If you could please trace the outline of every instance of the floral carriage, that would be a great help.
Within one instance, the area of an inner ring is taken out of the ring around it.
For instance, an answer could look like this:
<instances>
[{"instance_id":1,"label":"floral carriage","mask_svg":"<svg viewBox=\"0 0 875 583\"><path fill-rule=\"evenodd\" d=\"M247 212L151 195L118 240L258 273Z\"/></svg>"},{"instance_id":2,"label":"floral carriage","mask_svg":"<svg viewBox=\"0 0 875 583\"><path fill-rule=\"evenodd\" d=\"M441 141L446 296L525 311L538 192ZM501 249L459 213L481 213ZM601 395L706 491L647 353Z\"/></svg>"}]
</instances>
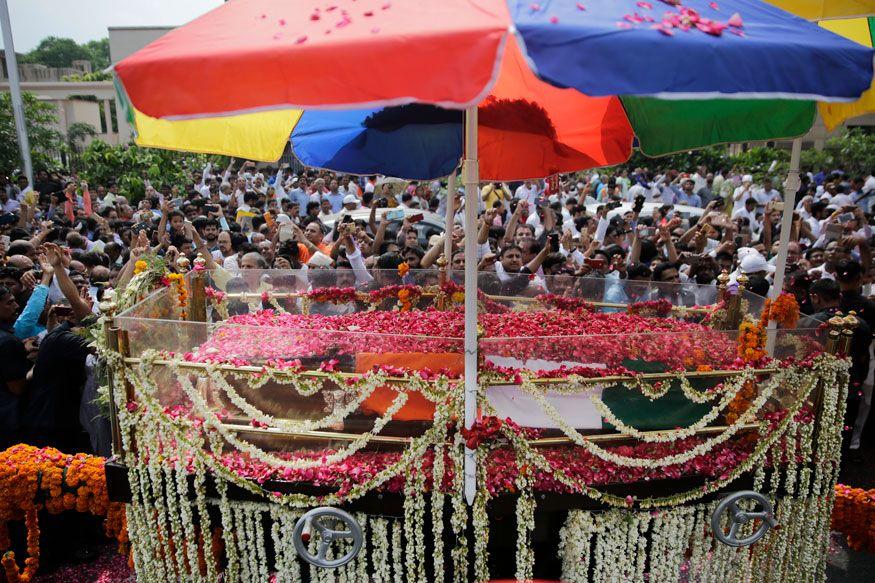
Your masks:
<instances>
[{"instance_id":1,"label":"floral carriage","mask_svg":"<svg viewBox=\"0 0 875 583\"><path fill-rule=\"evenodd\" d=\"M199 267L146 294L155 273L139 273L125 296L107 304L102 348L111 365L116 462L106 465L110 496L126 502L135 569L145 580L214 579L221 571L228 580L388 581L487 580L492 576L550 577L569 581L822 578L840 443L847 375L844 359L853 318L795 325L792 302L766 302L743 289L730 295L723 277L716 305L685 307L682 288L648 283L628 295L643 300L622 306L591 300L605 280L582 280L563 296L479 294L478 420L464 429L462 289L448 275L387 273L363 293L319 273L319 286L307 292L297 272L244 272L228 281ZM466 505L464 448L476 451L474 501ZM787 327L766 329L770 317Z\"/></svg>"}]
</instances>

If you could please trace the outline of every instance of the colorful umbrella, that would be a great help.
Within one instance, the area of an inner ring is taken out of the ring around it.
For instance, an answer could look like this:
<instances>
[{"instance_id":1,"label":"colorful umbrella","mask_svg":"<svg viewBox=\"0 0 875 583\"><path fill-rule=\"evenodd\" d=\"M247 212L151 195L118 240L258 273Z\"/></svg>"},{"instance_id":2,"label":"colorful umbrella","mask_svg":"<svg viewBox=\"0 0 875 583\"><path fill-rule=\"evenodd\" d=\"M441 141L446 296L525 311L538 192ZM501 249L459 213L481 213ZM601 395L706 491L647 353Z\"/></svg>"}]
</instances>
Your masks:
<instances>
[{"instance_id":1,"label":"colorful umbrella","mask_svg":"<svg viewBox=\"0 0 875 583\"><path fill-rule=\"evenodd\" d=\"M157 124L288 109L289 121L300 115L292 146L330 164L372 164L372 168L416 178L445 172L444 158L464 150L465 225L476 225L481 161L487 177L542 176L565 168L564 164L600 165L627 155L633 129L646 152L742 139L736 125L775 137L805 133L813 116L813 101L853 101L872 83L873 50L756 0L664 0L660 2L600 0L533 2L525 0L357 0L235 0L170 33L115 66L120 91L130 99L133 117L140 111ZM477 238L465 237L465 425L470 428L477 413ZM432 154L434 140L413 137L419 130L443 137L453 128L457 151L442 144L439 157ZM474 452L465 450L465 496L473 502L476 477ZM517 145L533 147L534 168L509 168L501 163L505 156L515 164L530 164ZM239 124L233 129L216 130L215 145L231 140ZM417 158L416 168L388 166L397 158ZM444 110L464 109L464 149L460 143L462 121ZM276 128L276 135L290 135L291 125ZM481 160L477 153L481 144L490 157ZM773 120L798 107L783 123ZM190 128L174 134L174 140L192 133ZM324 120L306 120L323 109ZM213 119L223 128L232 122Z\"/></svg>"},{"instance_id":2,"label":"colorful umbrella","mask_svg":"<svg viewBox=\"0 0 875 583\"><path fill-rule=\"evenodd\" d=\"M441 4L405 2L295 2L237 0L169 34L116 66L141 145L220 153L268 161L277 160L290 134L295 153L305 164L354 173L384 173L420 179L447 175L462 155L462 115L446 110L480 104L479 146L482 178L502 180L529 178L623 162L630 156L633 133L645 154L658 155L719 143L794 137L806 133L815 119L815 103L795 97L848 100L859 96L871 80L872 52L762 3L749 0L675 2L517 2L452 0ZM348 108L352 111L325 111L325 106ZM799 62L818 63L817 67L800 67Z\"/></svg>"}]
</instances>

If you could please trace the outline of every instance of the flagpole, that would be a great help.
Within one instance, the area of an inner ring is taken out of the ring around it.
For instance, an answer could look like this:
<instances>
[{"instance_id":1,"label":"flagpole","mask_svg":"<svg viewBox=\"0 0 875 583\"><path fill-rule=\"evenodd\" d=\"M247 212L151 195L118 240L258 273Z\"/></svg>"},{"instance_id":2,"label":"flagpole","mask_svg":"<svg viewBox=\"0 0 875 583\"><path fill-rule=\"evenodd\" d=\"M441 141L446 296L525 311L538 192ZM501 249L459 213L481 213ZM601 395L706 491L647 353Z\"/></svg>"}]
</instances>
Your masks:
<instances>
[{"instance_id":1,"label":"flagpole","mask_svg":"<svg viewBox=\"0 0 875 583\"><path fill-rule=\"evenodd\" d=\"M452 234L455 214L454 203L457 185L457 169L454 169L448 179L445 219L444 256L448 263L446 268L448 272L452 270L452 249L453 245Z\"/></svg>"},{"instance_id":2,"label":"flagpole","mask_svg":"<svg viewBox=\"0 0 875 583\"><path fill-rule=\"evenodd\" d=\"M465 255L464 282L465 291L464 308L465 330L464 335L465 363L464 384L464 400L465 428L470 429L476 419L477 411L478 379L478 316L477 293L478 289L477 266L477 213L479 206L479 173L478 150L478 108L474 106L466 110L465 121L465 158L463 168L465 188L465 237L464 251ZM473 504L476 492L476 451L466 447L464 469L464 494L469 505Z\"/></svg>"},{"instance_id":3,"label":"flagpole","mask_svg":"<svg viewBox=\"0 0 875 583\"><path fill-rule=\"evenodd\" d=\"M779 251L777 257L773 284L771 287L769 296L774 301L783 290L789 244L792 227L792 221L796 200L796 194L801 184L799 173L801 150L801 139L795 139L792 144L790 164L788 176L784 184L784 204L779 242ZM773 356L775 348L777 329L777 322L770 319L767 326L767 336L766 347L768 355Z\"/></svg>"},{"instance_id":4,"label":"flagpole","mask_svg":"<svg viewBox=\"0 0 875 583\"><path fill-rule=\"evenodd\" d=\"M4 42L6 63L10 90L12 107L21 158L24 165L24 170L29 185L33 189L33 171L21 92L17 60L15 53L12 31L9 14L7 0L0 0L0 26Z\"/></svg>"}]
</instances>

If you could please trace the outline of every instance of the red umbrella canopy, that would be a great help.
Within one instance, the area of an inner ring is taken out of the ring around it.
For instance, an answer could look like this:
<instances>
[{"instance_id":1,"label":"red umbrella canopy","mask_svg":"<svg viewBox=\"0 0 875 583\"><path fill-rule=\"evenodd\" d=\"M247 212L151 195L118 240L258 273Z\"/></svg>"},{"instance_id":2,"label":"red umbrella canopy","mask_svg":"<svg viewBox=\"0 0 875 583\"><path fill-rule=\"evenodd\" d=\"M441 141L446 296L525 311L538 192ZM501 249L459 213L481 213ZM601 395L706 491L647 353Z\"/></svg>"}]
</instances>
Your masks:
<instances>
[{"instance_id":1,"label":"red umbrella canopy","mask_svg":"<svg viewBox=\"0 0 875 583\"><path fill-rule=\"evenodd\" d=\"M482 102L497 72L500 55L509 32L509 18L505 2L460 0L420 1L362 0L333 3L322 0L295 0L292 11L288 0L232 1L171 32L114 66L137 110L153 117L187 117L281 108L326 108L355 105L361 107L420 102L459 108ZM167 99L167 87L172 87L173 99Z\"/></svg>"}]
</instances>

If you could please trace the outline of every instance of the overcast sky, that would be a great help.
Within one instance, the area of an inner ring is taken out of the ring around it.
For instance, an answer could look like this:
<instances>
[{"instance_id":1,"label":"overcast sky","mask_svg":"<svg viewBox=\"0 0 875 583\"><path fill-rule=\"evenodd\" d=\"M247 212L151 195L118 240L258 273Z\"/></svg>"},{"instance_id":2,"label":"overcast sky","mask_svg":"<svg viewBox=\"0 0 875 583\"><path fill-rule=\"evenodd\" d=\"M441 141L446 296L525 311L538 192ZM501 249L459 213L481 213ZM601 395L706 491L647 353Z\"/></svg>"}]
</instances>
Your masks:
<instances>
[{"instance_id":1,"label":"overcast sky","mask_svg":"<svg viewBox=\"0 0 875 583\"><path fill-rule=\"evenodd\" d=\"M24 53L32 49L46 36L69 37L80 43L106 37L108 26L171 26L183 24L221 4L223 0L8 0L16 52Z\"/></svg>"}]
</instances>

